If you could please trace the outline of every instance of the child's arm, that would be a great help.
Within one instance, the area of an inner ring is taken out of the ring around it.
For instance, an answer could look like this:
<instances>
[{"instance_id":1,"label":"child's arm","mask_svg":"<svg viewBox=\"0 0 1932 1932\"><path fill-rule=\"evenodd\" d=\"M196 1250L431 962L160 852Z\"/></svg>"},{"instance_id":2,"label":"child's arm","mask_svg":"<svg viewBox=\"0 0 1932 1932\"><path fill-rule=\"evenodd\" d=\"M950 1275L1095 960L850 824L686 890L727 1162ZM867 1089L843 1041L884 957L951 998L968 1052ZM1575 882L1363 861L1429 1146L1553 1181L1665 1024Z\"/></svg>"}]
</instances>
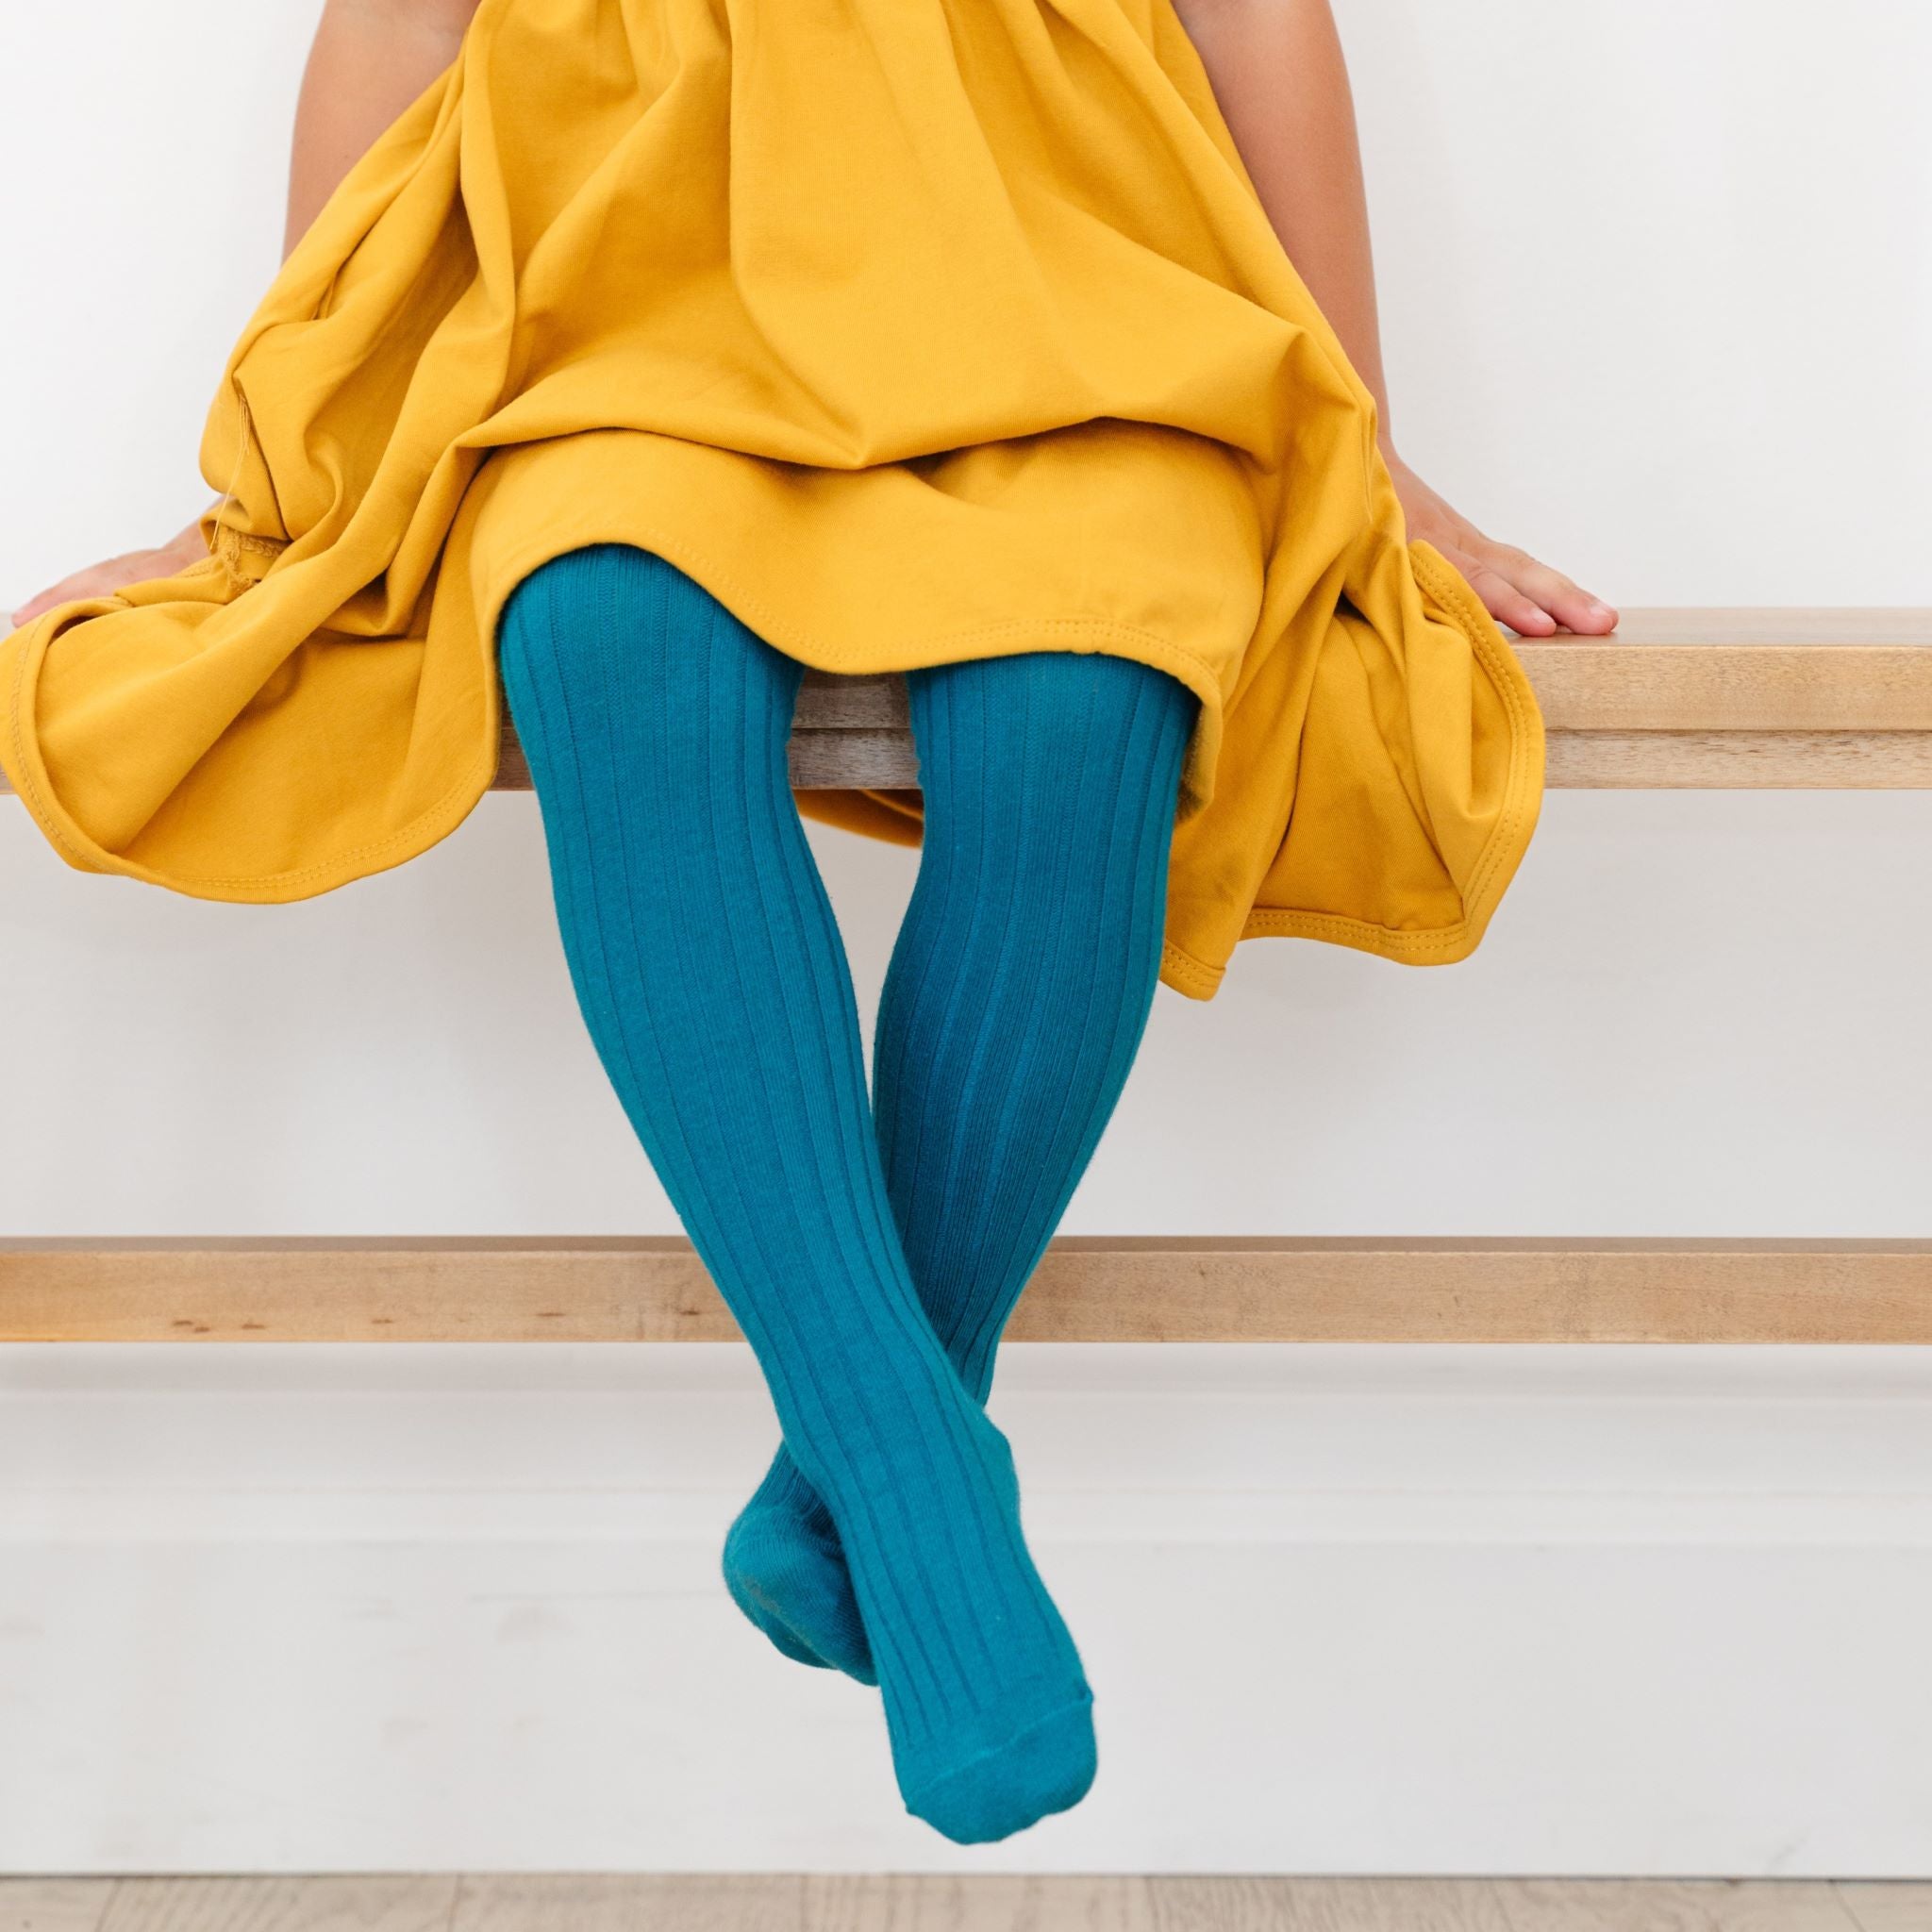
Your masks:
<instances>
[{"instance_id":1,"label":"child's arm","mask_svg":"<svg viewBox=\"0 0 1932 1932\"><path fill-rule=\"evenodd\" d=\"M417 96L453 61L478 0L327 0L307 64L296 111L284 241L287 255L357 160ZM207 556L197 516L179 534L157 548L133 552L82 570L44 591L11 615L18 626L58 604L83 597L107 595L129 583L173 575Z\"/></svg>"},{"instance_id":2,"label":"child's arm","mask_svg":"<svg viewBox=\"0 0 1932 1932\"><path fill-rule=\"evenodd\" d=\"M1395 452L1381 354L1365 196L1351 92L1329 0L1174 0L1175 11L1198 51L1225 120L1282 244L1376 402L1380 442L1412 534L1430 541L1457 566L1495 617L1527 635L1547 635L1560 625L1578 632L1604 633L1614 627L1616 613L1534 557L1484 536L1409 470Z\"/></svg>"},{"instance_id":3,"label":"child's arm","mask_svg":"<svg viewBox=\"0 0 1932 1932\"><path fill-rule=\"evenodd\" d=\"M286 257L356 162L456 57L478 0L327 0L308 58L295 115L284 247Z\"/></svg>"}]
</instances>

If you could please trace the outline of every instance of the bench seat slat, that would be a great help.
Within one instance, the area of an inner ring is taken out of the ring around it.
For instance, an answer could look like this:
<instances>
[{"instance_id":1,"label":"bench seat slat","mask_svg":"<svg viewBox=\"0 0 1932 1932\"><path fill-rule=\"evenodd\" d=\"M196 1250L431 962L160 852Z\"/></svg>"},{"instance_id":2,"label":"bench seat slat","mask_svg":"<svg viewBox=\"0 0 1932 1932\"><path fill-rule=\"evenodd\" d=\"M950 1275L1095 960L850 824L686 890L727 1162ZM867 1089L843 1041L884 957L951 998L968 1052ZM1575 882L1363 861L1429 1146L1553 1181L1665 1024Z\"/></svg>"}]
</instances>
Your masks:
<instances>
[{"instance_id":1,"label":"bench seat slat","mask_svg":"<svg viewBox=\"0 0 1932 1932\"><path fill-rule=\"evenodd\" d=\"M1519 640L1514 647L1538 694L1549 735L1548 783L1557 789L1932 789L1932 608L1650 608L1626 611L1615 639ZM791 748L792 781L802 789L906 789L917 785L916 758L908 728L903 678L854 678L810 673L801 691ZM494 790L528 790L526 763L507 721Z\"/></svg>"},{"instance_id":2,"label":"bench seat slat","mask_svg":"<svg viewBox=\"0 0 1932 1932\"><path fill-rule=\"evenodd\" d=\"M1549 734L1547 782L1557 789L1932 789L1932 609L1874 608L1840 609L1651 608L1626 612L1615 639L1518 640L1514 646L1536 691ZM802 789L916 787L918 763L907 726L903 680L893 677L848 678L812 673L801 691L791 750L792 781ZM512 788L521 778L521 758L508 760L500 784Z\"/></svg>"}]
</instances>

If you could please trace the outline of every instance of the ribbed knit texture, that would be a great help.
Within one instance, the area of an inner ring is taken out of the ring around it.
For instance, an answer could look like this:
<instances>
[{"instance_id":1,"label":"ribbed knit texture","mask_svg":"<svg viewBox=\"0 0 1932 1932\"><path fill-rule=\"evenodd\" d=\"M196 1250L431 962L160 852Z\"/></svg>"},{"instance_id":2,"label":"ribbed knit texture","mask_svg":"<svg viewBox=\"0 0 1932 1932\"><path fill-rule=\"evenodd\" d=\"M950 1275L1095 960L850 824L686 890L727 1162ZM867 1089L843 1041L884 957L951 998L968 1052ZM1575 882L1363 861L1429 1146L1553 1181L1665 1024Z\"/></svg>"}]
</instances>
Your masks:
<instances>
[{"instance_id":1,"label":"ribbed knit texture","mask_svg":"<svg viewBox=\"0 0 1932 1932\"><path fill-rule=\"evenodd\" d=\"M868 1101L855 1001L841 943L789 790L785 753L800 667L762 642L676 568L646 552L605 544L548 563L519 586L499 630L504 682L541 805L565 955L593 1042L667 1193L758 1357L791 1453L834 1524L877 1671L896 1773L907 1807L960 1843L997 1840L1078 1800L1094 1774L1091 1696L1074 1646L1024 1546L1009 1446L954 1369L922 1309L895 1226Z\"/></svg>"},{"instance_id":2,"label":"ribbed knit texture","mask_svg":"<svg viewBox=\"0 0 1932 1932\"><path fill-rule=\"evenodd\" d=\"M969 1391L986 1401L1001 1332L1088 1163L1125 1081L1151 1007L1160 961L1168 855L1181 765L1197 701L1176 680L1128 658L1053 652L962 662L911 674L908 682L926 820L920 874L884 983L874 1054L874 1103L891 1205L924 1308ZM872 1679L872 1651L831 1513L783 1448L727 1538L724 1571L735 1600L782 1651Z\"/></svg>"}]
</instances>

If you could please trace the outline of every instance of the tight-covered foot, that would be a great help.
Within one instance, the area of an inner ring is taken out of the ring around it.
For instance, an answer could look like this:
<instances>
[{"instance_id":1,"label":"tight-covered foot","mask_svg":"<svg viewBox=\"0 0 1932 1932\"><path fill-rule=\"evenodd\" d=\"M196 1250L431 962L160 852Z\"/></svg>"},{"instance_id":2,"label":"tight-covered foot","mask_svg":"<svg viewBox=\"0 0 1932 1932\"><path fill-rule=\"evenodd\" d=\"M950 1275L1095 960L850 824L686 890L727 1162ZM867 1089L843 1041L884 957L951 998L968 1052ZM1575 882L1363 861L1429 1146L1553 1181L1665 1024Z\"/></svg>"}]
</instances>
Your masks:
<instances>
[{"instance_id":1,"label":"tight-covered foot","mask_svg":"<svg viewBox=\"0 0 1932 1932\"><path fill-rule=\"evenodd\" d=\"M783 1655L809 1665L835 1668L867 1685L878 1682L872 1650L832 1514L782 1445L762 1483L730 1527L724 1549L723 1570L728 1591L744 1615ZM1008 1509L1018 1512L1018 1492L1009 1457L994 1457L991 1473Z\"/></svg>"},{"instance_id":2,"label":"tight-covered foot","mask_svg":"<svg viewBox=\"0 0 1932 1932\"><path fill-rule=\"evenodd\" d=\"M1098 1762L1090 1691L1058 1679L1047 1679L1029 1695L1011 1696L999 1712L949 1737L943 1748L907 1754L898 1770L907 1809L957 1843L996 1842L1079 1802L1092 1783Z\"/></svg>"},{"instance_id":3,"label":"tight-covered foot","mask_svg":"<svg viewBox=\"0 0 1932 1932\"><path fill-rule=\"evenodd\" d=\"M1093 1780L1096 1759L1091 1692L1074 1642L1033 1562L1021 1529L1017 1477L1008 1439L974 1403L956 1397L953 1419L967 1481L928 1490L913 1466L902 1466L902 1488L839 1500L841 1536L878 1670L896 1775L907 1809L958 1843L999 1840L1078 1802ZM943 1528L943 1549L963 1558L947 1596L916 1613L874 1536L907 1519Z\"/></svg>"},{"instance_id":4,"label":"tight-covered foot","mask_svg":"<svg viewBox=\"0 0 1932 1932\"><path fill-rule=\"evenodd\" d=\"M785 1655L807 1664L838 1669L869 1686L878 1681L868 1641L832 1516L787 1455L782 1455L731 1526L724 1548L723 1570L728 1591L742 1612Z\"/></svg>"}]
</instances>

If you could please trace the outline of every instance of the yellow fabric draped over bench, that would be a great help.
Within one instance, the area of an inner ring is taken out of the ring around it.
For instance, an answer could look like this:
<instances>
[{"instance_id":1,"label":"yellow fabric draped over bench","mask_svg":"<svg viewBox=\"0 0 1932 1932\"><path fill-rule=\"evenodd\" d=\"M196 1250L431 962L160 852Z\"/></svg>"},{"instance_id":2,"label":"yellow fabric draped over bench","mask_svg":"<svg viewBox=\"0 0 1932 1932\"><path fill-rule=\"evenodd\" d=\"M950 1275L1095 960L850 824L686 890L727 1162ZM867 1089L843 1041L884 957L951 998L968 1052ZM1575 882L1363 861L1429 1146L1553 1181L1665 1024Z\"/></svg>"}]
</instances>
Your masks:
<instances>
[{"instance_id":1,"label":"yellow fabric draped over bench","mask_svg":"<svg viewBox=\"0 0 1932 1932\"><path fill-rule=\"evenodd\" d=\"M1242 936L1300 934L1420 964L1461 958L1476 943L1532 833L1542 784L1542 733L1534 697L1503 637L1444 558L1407 538L1365 389L1282 250L1168 0L483 0L458 58L354 169L276 277L231 356L203 439L210 558L179 575L57 609L0 643L0 762L47 836L70 862L217 899L287 902L402 862L453 830L489 785L498 748L495 618L518 578L550 556L599 540L644 544L686 569L776 648L827 672L874 673L1042 647L1113 652L1168 670L1201 697L1174 838L1163 977L1208 998ZM915 841L916 792L806 793L805 809L861 831Z\"/></svg>"}]
</instances>

